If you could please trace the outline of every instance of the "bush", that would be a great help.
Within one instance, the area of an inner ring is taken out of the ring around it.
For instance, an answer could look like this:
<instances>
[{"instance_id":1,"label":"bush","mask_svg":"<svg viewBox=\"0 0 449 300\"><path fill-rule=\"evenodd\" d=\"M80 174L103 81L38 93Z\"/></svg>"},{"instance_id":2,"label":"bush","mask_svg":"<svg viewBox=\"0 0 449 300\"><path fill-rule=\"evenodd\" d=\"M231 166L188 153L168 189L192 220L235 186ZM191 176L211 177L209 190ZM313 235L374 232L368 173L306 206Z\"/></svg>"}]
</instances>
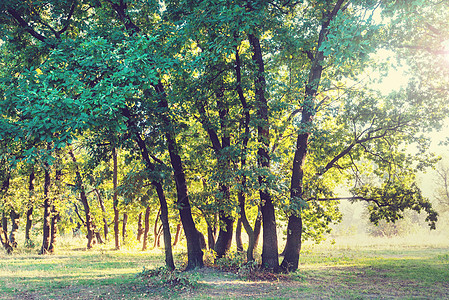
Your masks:
<instances>
[{"instance_id":1,"label":"bush","mask_svg":"<svg viewBox=\"0 0 449 300\"><path fill-rule=\"evenodd\" d=\"M216 260L216 266L221 269L223 270L230 271L237 273L240 268L246 263L246 254L242 252L239 252L233 251L228 253L224 256Z\"/></svg>"},{"instance_id":2,"label":"bush","mask_svg":"<svg viewBox=\"0 0 449 300\"><path fill-rule=\"evenodd\" d=\"M145 266L142 272L138 274L138 277L144 278L148 280L149 284L156 285L161 285L166 287L173 288L180 290L190 290L196 288L198 285L198 280L197 276L193 273L186 272L182 272L178 270L169 270L165 267L161 267L154 269L145 269Z\"/></svg>"}]
</instances>

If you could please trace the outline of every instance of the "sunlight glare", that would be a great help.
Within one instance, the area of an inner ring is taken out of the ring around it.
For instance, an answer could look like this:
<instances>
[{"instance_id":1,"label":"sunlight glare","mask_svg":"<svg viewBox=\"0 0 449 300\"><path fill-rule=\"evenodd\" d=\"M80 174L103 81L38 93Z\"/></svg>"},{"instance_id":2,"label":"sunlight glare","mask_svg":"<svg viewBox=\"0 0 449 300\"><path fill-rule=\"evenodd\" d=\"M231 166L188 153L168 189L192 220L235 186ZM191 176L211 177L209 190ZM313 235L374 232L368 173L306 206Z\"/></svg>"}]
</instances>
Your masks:
<instances>
[{"instance_id":1,"label":"sunlight glare","mask_svg":"<svg viewBox=\"0 0 449 300\"><path fill-rule=\"evenodd\" d=\"M381 93L385 95L390 93L393 91L397 91L406 86L410 78L406 75L407 67L400 64L397 60L393 51L384 49L381 49L374 54L373 54L372 58L380 64L388 64L389 66L386 72L381 71L377 69L372 69L370 73L370 77L371 81L370 87L381 92Z\"/></svg>"}]
</instances>

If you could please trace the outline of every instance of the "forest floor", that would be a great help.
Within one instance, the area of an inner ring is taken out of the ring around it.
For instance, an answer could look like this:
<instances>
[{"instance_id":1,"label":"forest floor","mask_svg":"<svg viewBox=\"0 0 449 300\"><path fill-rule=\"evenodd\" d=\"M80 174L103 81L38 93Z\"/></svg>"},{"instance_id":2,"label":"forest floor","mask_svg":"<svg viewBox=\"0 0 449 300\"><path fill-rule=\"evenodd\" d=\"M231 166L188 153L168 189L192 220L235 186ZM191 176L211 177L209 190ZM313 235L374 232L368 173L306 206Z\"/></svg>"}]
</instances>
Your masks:
<instances>
[{"instance_id":1,"label":"forest floor","mask_svg":"<svg viewBox=\"0 0 449 300\"><path fill-rule=\"evenodd\" d=\"M262 272L238 274L213 267L207 267L191 272L180 272L170 278L138 276L148 270L154 270L163 265L163 253L159 250L142 252L131 248L117 251L112 250L106 246L87 251L81 248L71 248L67 243L57 254L40 256L24 250L9 256L0 252L0 299L240 299L244 298L259 299L449 299L449 242L429 245L420 245L385 241L376 244L354 245L341 244L305 245L302 252L299 271L288 275L276 275ZM179 251L176 255L176 261L179 266L186 257Z\"/></svg>"}]
</instances>

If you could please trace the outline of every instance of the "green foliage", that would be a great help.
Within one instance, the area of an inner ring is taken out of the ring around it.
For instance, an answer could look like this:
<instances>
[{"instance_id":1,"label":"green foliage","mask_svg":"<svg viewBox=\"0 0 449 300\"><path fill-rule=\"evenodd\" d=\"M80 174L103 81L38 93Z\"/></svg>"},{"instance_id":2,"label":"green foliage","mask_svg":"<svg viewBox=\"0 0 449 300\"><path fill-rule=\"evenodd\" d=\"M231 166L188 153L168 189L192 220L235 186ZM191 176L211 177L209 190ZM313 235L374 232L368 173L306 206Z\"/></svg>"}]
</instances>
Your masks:
<instances>
[{"instance_id":1,"label":"green foliage","mask_svg":"<svg viewBox=\"0 0 449 300\"><path fill-rule=\"evenodd\" d=\"M170 271L165 267L161 267L154 269L146 269L144 268L137 276L137 277L146 279L149 285L163 286L167 288L174 289L180 291L191 290L197 288L199 284L197 274L190 272L184 272L177 270Z\"/></svg>"},{"instance_id":2,"label":"green foliage","mask_svg":"<svg viewBox=\"0 0 449 300\"><path fill-rule=\"evenodd\" d=\"M353 190L354 194L361 196L364 200L374 202L368 207L370 215L370 221L377 225L380 219L384 219L388 222L393 222L398 219L402 219L404 210L407 208L417 211L419 213L423 209L427 214L426 221L428 222L431 229L435 229L438 214L432 207L432 206L428 199L424 198L419 188L413 183L397 181L384 183L379 187L362 186Z\"/></svg>"},{"instance_id":3,"label":"green foliage","mask_svg":"<svg viewBox=\"0 0 449 300\"><path fill-rule=\"evenodd\" d=\"M49 164L53 173L59 168L66 176L61 184L52 186L51 197L63 214L62 228L75 218L73 208L78 190L63 185L84 182L96 223L101 216L110 221L111 197L117 191L120 196L120 209L137 212L144 206L155 202L156 196L149 183L161 182L172 204L175 184L165 137L172 135L184 168L194 213L199 211L209 225L215 225L215 213L222 211L233 217L240 213L236 194L243 191L249 216L252 221L260 203L260 191L269 192L280 220L291 214L301 215L304 221L304 239L320 240L341 217L338 207L338 189L345 184L351 186L354 196L370 202L370 220L375 223L382 219L392 222L402 217L405 209L426 212L429 225L434 229L437 215L414 183L413 174L435 164L437 159L429 153L428 131L439 126L448 113L446 87L449 68L439 53L441 41L446 39L447 3L439 1L344 1L337 14L331 15L337 1L167 1L163 4L157 1L105 1L9 1L0 3L0 27L5 33L0 44L0 141L1 180L8 174L12 175L10 191L1 198L0 208L6 211L12 207L20 211L36 203L43 190L42 174L38 174L35 196L28 195L26 184L27 163L33 163L39 173ZM387 95L371 90L364 78L371 72L386 71L370 56L381 47L395 49L409 62L414 77L406 88ZM307 155L301 167L301 196L291 198L291 171L298 135L308 134ZM69 145L76 145L82 178L74 178L74 165L66 160L64 152ZM111 154L112 148L119 149L119 188L115 192L112 187ZM248 40L250 34L261 40L264 74L254 62L252 46ZM154 170L143 167L140 149L134 144L137 136L147 148ZM257 91L261 86L263 74L268 121L260 115ZM263 148L270 154L271 167L260 167L258 151ZM106 199L106 213L99 209L95 195ZM230 267L242 264L236 256L227 258ZM267 136L262 139L261 128L266 128ZM306 94L313 85L314 95ZM311 121L302 120L308 113ZM378 15L387 17L379 22Z\"/></svg>"},{"instance_id":4,"label":"green foliage","mask_svg":"<svg viewBox=\"0 0 449 300\"><path fill-rule=\"evenodd\" d=\"M246 257L245 253L236 251L231 251L224 256L220 258L217 259L216 262L217 267L223 270L237 272L246 262Z\"/></svg>"},{"instance_id":5,"label":"green foliage","mask_svg":"<svg viewBox=\"0 0 449 300\"><path fill-rule=\"evenodd\" d=\"M214 266L218 267L221 270L235 273L241 278L247 280L253 280L263 278L264 271L260 268L259 263L255 260L251 261L247 261L245 252L231 251L224 256L215 260Z\"/></svg>"}]
</instances>

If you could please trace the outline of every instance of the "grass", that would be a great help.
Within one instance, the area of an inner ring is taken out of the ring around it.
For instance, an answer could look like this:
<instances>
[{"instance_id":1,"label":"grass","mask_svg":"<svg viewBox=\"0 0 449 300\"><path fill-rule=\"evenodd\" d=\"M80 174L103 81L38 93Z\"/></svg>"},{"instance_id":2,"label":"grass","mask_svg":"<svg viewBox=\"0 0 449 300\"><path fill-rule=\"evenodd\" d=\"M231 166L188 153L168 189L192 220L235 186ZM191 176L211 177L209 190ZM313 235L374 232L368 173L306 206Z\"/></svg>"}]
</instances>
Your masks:
<instances>
[{"instance_id":1,"label":"grass","mask_svg":"<svg viewBox=\"0 0 449 300\"><path fill-rule=\"evenodd\" d=\"M350 244L342 238L334 244L328 243L321 245L305 245L302 250L300 270L274 281L265 280L247 281L232 273L222 272L212 268L205 268L195 273L198 283L195 289L177 289L172 287L148 283L146 279L136 276L144 268L155 268L163 264L163 252L159 250L142 252L132 248L116 251L104 246L89 251L69 246L70 242L60 243L66 246L55 255L40 256L23 250L9 256L0 252L0 299L149 299L172 298L209 299L239 299L247 297L254 299L449 299L449 240L422 245L382 239L375 241L371 239L361 242L352 239ZM178 265L182 259L177 251Z\"/></svg>"}]
</instances>

